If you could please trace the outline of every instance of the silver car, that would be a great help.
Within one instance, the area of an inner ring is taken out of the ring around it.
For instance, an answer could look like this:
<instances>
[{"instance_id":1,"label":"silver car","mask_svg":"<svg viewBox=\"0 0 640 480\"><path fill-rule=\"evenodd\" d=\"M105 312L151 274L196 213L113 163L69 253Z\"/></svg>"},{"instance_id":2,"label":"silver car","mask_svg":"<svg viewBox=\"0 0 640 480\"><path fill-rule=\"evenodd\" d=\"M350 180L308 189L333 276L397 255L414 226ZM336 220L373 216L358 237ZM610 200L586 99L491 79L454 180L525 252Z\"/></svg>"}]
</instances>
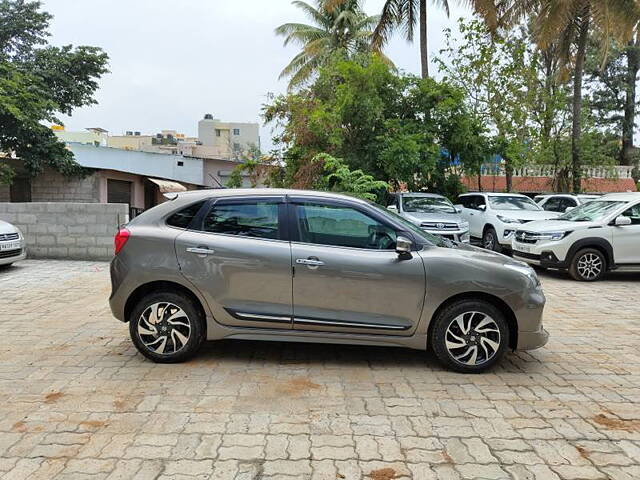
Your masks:
<instances>
[{"instance_id":1,"label":"silver car","mask_svg":"<svg viewBox=\"0 0 640 480\"><path fill-rule=\"evenodd\" d=\"M266 189L189 191L136 217L115 236L116 255L111 264L112 292L109 303L116 318L129 323L131 339L141 353L156 362L178 362L193 356L204 341L222 338L395 346L422 350L431 349L444 365L461 372L481 372L496 363L507 349L527 350L544 346L549 336L541 325L545 298L536 274L530 267L505 256L466 245L449 242L428 233L382 207L347 196L319 192Z\"/></svg>"},{"instance_id":2,"label":"silver car","mask_svg":"<svg viewBox=\"0 0 640 480\"><path fill-rule=\"evenodd\" d=\"M439 194L427 193L397 193L393 204L388 206L388 209L393 211L429 233L460 242L469 242L469 223L462 218L461 213L447 198Z\"/></svg>"},{"instance_id":3,"label":"silver car","mask_svg":"<svg viewBox=\"0 0 640 480\"><path fill-rule=\"evenodd\" d=\"M27 254L26 249L26 242L20 230L12 224L0 220L0 267L6 267L18 261L24 260Z\"/></svg>"}]
</instances>

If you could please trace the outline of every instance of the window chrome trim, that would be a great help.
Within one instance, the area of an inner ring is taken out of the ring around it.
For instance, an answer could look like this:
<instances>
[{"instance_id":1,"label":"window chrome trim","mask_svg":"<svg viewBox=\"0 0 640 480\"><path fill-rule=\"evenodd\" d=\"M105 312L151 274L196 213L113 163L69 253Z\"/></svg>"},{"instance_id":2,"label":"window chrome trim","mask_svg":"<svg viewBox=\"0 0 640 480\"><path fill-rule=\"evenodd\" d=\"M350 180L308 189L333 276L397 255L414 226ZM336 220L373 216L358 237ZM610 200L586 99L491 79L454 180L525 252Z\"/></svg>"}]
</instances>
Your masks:
<instances>
[{"instance_id":1,"label":"window chrome trim","mask_svg":"<svg viewBox=\"0 0 640 480\"><path fill-rule=\"evenodd\" d=\"M231 309L224 309L235 318L240 320L255 321L273 322L284 323L289 323L293 320L291 316L283 316L269 315L235 311Z\"/></svg>"}]
</instances>

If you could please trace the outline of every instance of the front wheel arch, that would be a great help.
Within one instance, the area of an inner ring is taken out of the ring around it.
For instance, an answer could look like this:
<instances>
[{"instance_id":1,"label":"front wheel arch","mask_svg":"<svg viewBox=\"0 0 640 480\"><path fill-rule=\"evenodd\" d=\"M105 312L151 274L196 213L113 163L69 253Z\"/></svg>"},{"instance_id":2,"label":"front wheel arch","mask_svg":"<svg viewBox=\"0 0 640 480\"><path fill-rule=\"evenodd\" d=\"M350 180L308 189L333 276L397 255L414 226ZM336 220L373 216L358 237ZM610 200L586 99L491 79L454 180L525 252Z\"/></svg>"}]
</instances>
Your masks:
<instances>
[{"instance_id":1,"label":"front wheel arch","mask_svg":"<svg viewBox=\"0 0 640 480\"><path fill-rule=\"evenodd\" d=\"M465 292L453 296L447 299L442 303L438 307L434 312L430 320L427 333L427 350L430 350L430 341L435 323L435 319L439 316L442 311L451 305L462 300L476 300L485 301L493 305L503 313L507 322L509 329L509 348L513 350L517 349L518 339L518 326L515 314L508 304L498 297L484 292Z\"/></svg>"}]
</instances>

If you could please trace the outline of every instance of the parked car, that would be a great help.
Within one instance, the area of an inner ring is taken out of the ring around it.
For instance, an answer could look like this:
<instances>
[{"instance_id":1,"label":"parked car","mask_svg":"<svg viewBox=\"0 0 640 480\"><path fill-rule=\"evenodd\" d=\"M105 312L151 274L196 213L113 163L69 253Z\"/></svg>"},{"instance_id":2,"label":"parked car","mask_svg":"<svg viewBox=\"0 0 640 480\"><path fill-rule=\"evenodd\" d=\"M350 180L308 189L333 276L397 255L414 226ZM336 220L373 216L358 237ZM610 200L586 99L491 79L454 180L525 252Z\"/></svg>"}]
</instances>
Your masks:
<instances>
[{"instance_id":1,"label":"parked car","mask_svg":"<svg viewBox=\"0 0 640 480\"><path fill-rule=\"evenodd\" d=\"M441 195L429 193L396 193L393 205L388 206L389 210L394 211L420 228L430 233L459 242L469 242L469 223L461 218L460 211L447 198Z\"/></svg>"},{"instance_id":2,"label":"parked car","mask_svg":"<svg viewBox=\"0 0 640 480\"><path fill-rule=\"evenodd\" d=\"M12 224L0 220L0 266L5 267L26 258L26 243L20 230Z\"/></svg>"},{"instance_id":3,"label":"parked car","mask_svg":"<svg viewBox=\"0 0 640 480\"><path fill-rule=\"evenodd\" d=\"M580 195L564 194L553 194L549 195L545 195L536 202L545 210L554 212L563 213L578 206L593 200L600 198L600 196L596 195L578 194Z\"/></svg>"},{"instance_id":4,"label":"parked car","mask_svg":"<svg viewBox=\"0 0 640 480\"><path fill-rule=\"evenodd\" d=\"M552 220L533 222L517 231L513 240L513 256L531 264L553 269L567 270L574 279L582 281L594 281L600 279L609 270L632 271L640 271L640 193L620 193L607 195L580 206Z\"/></svg>"},{"instance_id":5,"label":"parked car","mask_svg":"<svg viewBox=\"0 0 640 480\"><path fill-rule=\"evenodd\" d=\"M462 216L470 225L470 235L472 239L479 240L484 248L498 252L511 249L512 236L521 224L536 220L547 219L555 217L557 213L545 211L527 196L513 193L471 193L458 196L458 205L461 209Z\"/></svg>"},{"instance_id":6,"label":"parked car","mask_svg":"<svg viewBox=\"0 0 640 480\"><path fill-rule=\"evenodd\" d=\"M128 323L132 341L141 353L155 362L179 362L194 355L203 341L223 338L405 347L422 350L430 347L443 364L460 372L480 372L495 364L507 349L529 350L545 345L548 335L541 325L545 298L534 270L524 263L465 244L449 242L428 233L382 207L346 196L319 192L267 189L189 191L136 217L115 235L115 257L111 263L112 292L109 303L116 318Z\"/></svg>"}]
</instances>

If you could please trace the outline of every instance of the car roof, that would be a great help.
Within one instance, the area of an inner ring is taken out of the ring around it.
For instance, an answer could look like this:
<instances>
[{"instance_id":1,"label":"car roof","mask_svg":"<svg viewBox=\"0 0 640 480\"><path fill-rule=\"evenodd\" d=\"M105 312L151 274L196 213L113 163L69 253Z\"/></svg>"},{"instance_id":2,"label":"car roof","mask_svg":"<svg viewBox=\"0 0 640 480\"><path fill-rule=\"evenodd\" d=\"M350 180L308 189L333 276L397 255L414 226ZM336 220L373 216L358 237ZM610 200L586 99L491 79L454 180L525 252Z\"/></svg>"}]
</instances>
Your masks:
<instances>
[{"instance_id":1,"label":"car roof","mask_svg":"<svg viewBox=\"0 0 640 480\"><path fill-rule=\"evenodd\" d=\"M430 198L447 198L443 196L444 195L434 193L420 192L399 192L398 195L405 196L412 196Z\"/></svg>"},{"instance_id":2,"label":"car roof","mask_svg":"<svg viewBox=\"0 0 640 480\"><path fill-rule=\"evenodd\" d=\"M610 200L629 201L633 201L640 200L640 192L627 192L625 193L610 193L598 198L598 200Z\"/></svg>"},{"instance_id":3,"label":"car roof","mask_svg":"<svg viewBox=\"0 0 640 480\"><path fill-rule=\"evenodd\" d=\"M171 198L194 200L218 197L251 196L267 196L290 195L310 196L343 199L365 203L365 201L359 198L337 193L311 190L289 189L267 188L236 188L232 189L211 189L195 190L176 193L167 198Z\"/></svg>"},{"instance_id":4,"label":"car roof","mask_svg":"<svg viewBox=\"0 0 640 480\"><path fill-rule=\"evenodd\" d=\"M495 192L470 192L459 196L477 195L481 195L500 196L515 196L528 198L530 198L525 195L517 193Z\"/></svg>"}]
</instances>

